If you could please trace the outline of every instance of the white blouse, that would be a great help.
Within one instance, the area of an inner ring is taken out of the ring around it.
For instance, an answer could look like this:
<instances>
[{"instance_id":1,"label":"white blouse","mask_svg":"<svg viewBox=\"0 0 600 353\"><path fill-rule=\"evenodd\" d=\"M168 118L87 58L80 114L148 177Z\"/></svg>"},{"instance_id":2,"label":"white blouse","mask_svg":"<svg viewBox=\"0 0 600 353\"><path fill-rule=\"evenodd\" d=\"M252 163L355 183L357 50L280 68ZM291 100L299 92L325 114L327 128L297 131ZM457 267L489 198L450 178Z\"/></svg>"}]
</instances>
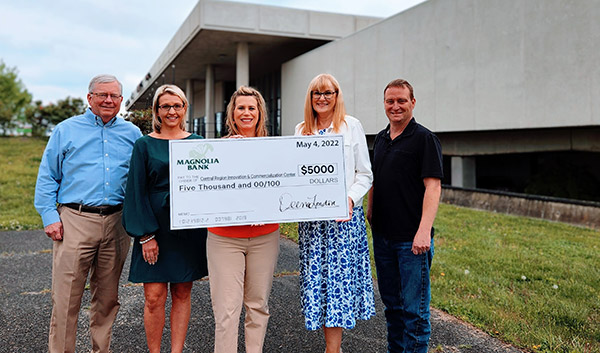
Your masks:
<instances>
[{"instance_id":1,"label":"white blouse","mask_svg":"<svg viewBox=\"0 0 600 353\"><path fill-rule=\"evenodd\" d=\"M339 133L334 132L332 125L327 128L325 134L336 134L343 135L344 141L345 175L348 195L353 201L355 206L362 206L362 200L371 187L373 179L373 177L366 138L363 128L359 120L346 114L345 119L345 124L341 124ZM296 136L302 135L302 131L304 123L303 121L296 126L295 131ZM318 131L314 131L313 134L318 135Z\"/></svg>"}]
</instances>

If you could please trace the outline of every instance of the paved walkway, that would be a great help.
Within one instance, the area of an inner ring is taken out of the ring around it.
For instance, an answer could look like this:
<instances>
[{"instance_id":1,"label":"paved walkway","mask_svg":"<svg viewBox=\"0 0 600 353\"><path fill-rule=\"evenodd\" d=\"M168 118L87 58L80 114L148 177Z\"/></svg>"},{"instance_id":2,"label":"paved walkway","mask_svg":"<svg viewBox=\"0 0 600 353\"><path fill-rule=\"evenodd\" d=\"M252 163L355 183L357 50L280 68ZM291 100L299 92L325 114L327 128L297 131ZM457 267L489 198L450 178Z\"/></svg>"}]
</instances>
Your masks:
<instances>
[{"instance_id":1,"label":"paved walkway","mask_svg":"<svg viewBox=\"0 0 600 353\"><path fill-rule=\"evenodd\" d=\"M42 231L0 232L0 353L11 352L45 352L47 348L47 333L51 307L51 242ZM311 332L305 330L299 302L297 268L297 244L282 238L280 255L270 303L272 314L265 342L265 352L324 352L324 345L321 331ZM521 352L458 320L437 310L433 310L432 317L433 332L429 352L474 352L478 353ZM143 323L143 288L126 282L129 264L126 262L120 293L121 308L114 326L112 348L114 352L146 352ZM196 281L192 294L192 313L184 352L212 352L214 324L210 302L208 281ZM381 301L376 292L377 315L372 320L360 322L355 329L345 331L343 342L344 353L368 353L385 352L385 322ZM89 293L85 292L77 335L77 352L90 352L88 323ZM166 327L162 352L168 352L169 332ZM240 352L244 351L240 343Z\"/></svg>"}]
</instances>

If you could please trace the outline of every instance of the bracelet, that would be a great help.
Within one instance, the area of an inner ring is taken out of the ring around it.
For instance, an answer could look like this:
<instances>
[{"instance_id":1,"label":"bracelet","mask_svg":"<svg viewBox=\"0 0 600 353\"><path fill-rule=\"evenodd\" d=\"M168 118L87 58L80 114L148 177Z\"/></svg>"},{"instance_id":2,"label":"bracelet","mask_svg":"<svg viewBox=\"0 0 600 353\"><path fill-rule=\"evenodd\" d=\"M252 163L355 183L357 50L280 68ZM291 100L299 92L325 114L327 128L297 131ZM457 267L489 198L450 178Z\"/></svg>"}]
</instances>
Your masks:
<instances>
[{"instance_id":1,"label":"bracelet","mask_svg":"<svg viewBox=\"0 0 600 353\"><path fill-rule=\"evenodd\" d=\"M144 244L155 238L155 235L150 235L149 237L143 240L140 240L139 243L143 245Z\"/></svg>"},{"instance_id":2,"label":"bracelet","mask_svg":"<svg viewBox=\"0 0 600 353\"><path fill-rule=\"evenodd\" d=\"M146 234L148 235L143 235L138 239L141 241L145 240L151 237L153 235L151 234Z\"/></svg>"}]
</instances>

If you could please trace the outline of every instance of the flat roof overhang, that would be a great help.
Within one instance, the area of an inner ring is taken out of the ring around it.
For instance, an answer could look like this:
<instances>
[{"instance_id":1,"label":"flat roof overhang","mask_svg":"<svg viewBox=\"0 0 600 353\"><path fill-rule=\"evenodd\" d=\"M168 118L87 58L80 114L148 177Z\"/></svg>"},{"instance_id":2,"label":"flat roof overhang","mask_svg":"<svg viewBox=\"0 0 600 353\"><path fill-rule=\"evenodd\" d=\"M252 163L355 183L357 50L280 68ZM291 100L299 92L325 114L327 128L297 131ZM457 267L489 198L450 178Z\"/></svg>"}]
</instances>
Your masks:
<instances>
[{"instance_id":1,"label":"flat roof overhang","mask_svg":"<svg viewBox=\"0 0 600 353\"><path fill-rule=\"evenodd\" d=\"M213 65L214 81L236 81L236 68L237 46L240 42L248 43L250 79L279 70L282 63L331 41L346 36L380 21L380 18L339 14L216 0L200 0L181 26L150 70L140 82L125 104L127 110L145 109L150 106L155 89L165 83L173 83L185 90L188 80L206 80L206 66Z\"/></svg>"},{"instance_id":2,"label":"flat roof overhang","mask_svg":"<svg viewBox=\"0 0 600 353\"><path fill-rule=\"evenodd\" d=\"M264 74L278 70L284 62L329 42L329 40L284 37L259 34L236 33L212 30L201 30L175 58L164 65L165 67L154 75L148 74L138 87L139 91L135 98L131 97L130 104L126 106L128 110L145 109L152 100L155 89L165 83L173 83L185 90L187 80L191 79L203 81L206 77L206 65L213 65L215 81L236 81L236 61L237 43L242 42L248 43L251 77L258 77Z\"/></svg>"}]
</instances>

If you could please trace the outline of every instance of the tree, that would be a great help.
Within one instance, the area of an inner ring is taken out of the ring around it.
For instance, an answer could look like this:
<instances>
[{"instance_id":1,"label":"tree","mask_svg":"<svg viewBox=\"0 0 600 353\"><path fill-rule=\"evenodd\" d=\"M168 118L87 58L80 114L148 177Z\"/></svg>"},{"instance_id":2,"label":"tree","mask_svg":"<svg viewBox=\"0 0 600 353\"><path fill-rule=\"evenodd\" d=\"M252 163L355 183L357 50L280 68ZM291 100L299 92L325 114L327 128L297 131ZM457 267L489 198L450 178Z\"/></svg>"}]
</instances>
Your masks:
<instances>
[{"instance_id":1,"label":"tree","mask_svg":"<svg viewBox=\"0 0 600 353\"><path fill-rule=\"evenodd\" d=\"M4 62L0 59L0 126L3 136L7 134L9 128L12 127L17 118L22 118L25 112L25 109L32 99L31 95L26 89L24 85L18 77L16 68L7 67Z\"/></svg>"},{"instance_id":2,"label":"tree","mask_svg":"<svg viewBox=\"0 0 600 353\"><path fill-rule=\"evenodd\" d=\"M62 100L58 100L55 104L51 103L44 106L41 101L36 101L27 108L25 115L27 120L32 126L32 135L37 136L43 136L50 127L70 117L84 113L87 106L83 99L68 97Z\"/></svg>"},{"instance_id":3,"label":"tree","mask_svg":"<svg viewBox=\"0 0 600 353\"><path fill-rule=\"evenodd\" d=\"M149 108L144 110L135 110L127 113L124 117L124 119L131 122L139 128L144 135L146 135L153 131L152 124L152 110L153 109Z\"/></svg>"}]
</instances>

